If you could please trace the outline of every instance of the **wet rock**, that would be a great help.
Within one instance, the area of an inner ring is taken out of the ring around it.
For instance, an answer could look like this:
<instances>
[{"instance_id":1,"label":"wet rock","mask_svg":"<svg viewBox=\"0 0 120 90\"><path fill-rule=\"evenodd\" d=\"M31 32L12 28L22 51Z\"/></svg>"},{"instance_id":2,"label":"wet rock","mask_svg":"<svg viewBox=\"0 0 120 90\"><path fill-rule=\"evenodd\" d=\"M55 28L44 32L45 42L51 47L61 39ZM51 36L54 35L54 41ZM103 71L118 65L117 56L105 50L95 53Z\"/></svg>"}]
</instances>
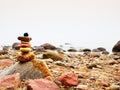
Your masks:
<instances>
[{"instance_id":1,"label":"wet rock","mask_svg":"<svg viewBox=\"0 0 120 90\"><path fill-rule=\"evenodd\" d=\"M74 86L78 85L78 77L75 73L71 72L65 72L67 73L63 73L58 79L62 84L62 85L67 86Z\"/></svg>"},{"instance_id":2,"label":"wet rock","mask_svg":"<svg viewBox=\"0 0 120 90\"><path fill-rule=\"evenodd\" d=\"M58 86L52 81L51 81L44 79L38 79L30 81L28 85L27 86L27 90L60 90Z\"/></svg>"},{"instance_id":3,"label":"wet rock","mask_svg":"<svg viewBox=\"0 0 120 90\"><path fill-rule=\"evenodd\" d=\"M16 90L20 84L21 80L20 82L20 77L19 73L17 73L15 74L6 76L1 78L0 76L0 90Z\"/></svg>"},{"instance_id":4,"label":"wet rock","mask_svg":"<svg viewBox=\"0 0 120 90\"><path fill-rule=\"evenodd\" d=\"M17 42L13 43L12 48L12 49L19 50L20 48L20 43Z\"/></svg>"},{"instance_id":5,"label":"wet rock","mask_svg":"<svg viewBox=\"0 0 120 90\"><path fill-rule=\"evenodd\" d=\"M56 48L54 45L47 43L44 44L40 46L44 48L44 49L55 50Z\"/></svg>"},{"instance_id":6,"label":"wet rock","mask_svg":"<svg viewBox=\"0 0 120 90\"><path fill-rule=\"evenodd\" d=\"M41 73L41 71L34 67L32 62L30 60L29 62L23 63L17 62L9 67L4 69L0 72L0 77L2 77L16 73L20 73L20 76L21 80L26 79L35 79L44 77L43 73Z\"/></svg>"},{"instance_id":7,"label":"wet rock","mask_svg":"<svg viewBox=\"0 0 120 90\"><path fill-rule=\"evenodd\" d=\"M73 48L66 50L69 52L77 52L77 50Z\"/></svg>"}]
</instances>

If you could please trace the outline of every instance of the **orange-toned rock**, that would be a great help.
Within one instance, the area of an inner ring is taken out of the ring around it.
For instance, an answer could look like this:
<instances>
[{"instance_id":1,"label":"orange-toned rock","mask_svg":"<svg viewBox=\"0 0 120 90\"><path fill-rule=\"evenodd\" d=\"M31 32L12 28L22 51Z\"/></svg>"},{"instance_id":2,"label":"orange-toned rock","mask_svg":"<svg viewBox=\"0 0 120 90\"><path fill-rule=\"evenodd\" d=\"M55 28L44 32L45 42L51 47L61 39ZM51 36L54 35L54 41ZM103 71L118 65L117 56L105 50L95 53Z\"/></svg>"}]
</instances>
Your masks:
<instances>
[{"instance_id":1,"label":"orange-toned rock","mask_svg":"<svg viewBox=\"0 0 120 90\"><path fill-rule=\"evenodd\" d=\"M23 47L30 47L32 46L28 43L23 44L25 43L21 43L20 46Z\"/></svg>"},{"instance_id":2,"label":"orange-toned rock","mask_svg":"<svg viewBox=\"0 0 120 90\"><path fill-rule=\"evenodd\" d=\"M61 85L68 86L73 86L78 85L78 77L75 73L71 72L68 72L63 74L57 79L63 84Z\"/></svg>"},{"instance_id":3,"label":"orange-toned rock","mask_svg":"<svg viewBox=\"0 0 120 90\"><path fill-rule=\"evenodd\" d=\"M0 78L0 90L9 90L7 89L12 90L16 90L17 88L20 84L20 77L19 73L15 73L17 74L10 75L3 77Z\"/></svg>"},{"instance_id":4,"label":"orange-toned rock","mask_svg":"<svg viewBox=\"0 0 120 90\"><path fill-rule=\"evenodd\" d=\"M30 52L26 54L24 54L20 52L19 54L18 52L17 59L17 60L21 62L25 62L30 61L35 59L35 56L33 52Z\"/></svg>"},{"instance_id":5,"label":"orange-toned rock","mask_svg":"<svg viewBox=\"0 0 120 90\"><path fill-rule=\"evenodd\" d=\"M52 81L51 81L44 79L35 79L37 80L30 81L27 86L27 90L60 90L58 86Z\"/></svg>"},{"instance_id":6,"label":"orange-toned rock","mask_svg":"<svg viewBox=\"0 0 120 90\"><path fill-rule=\"evenodd\" d=\"M96 84L100 86L108 87L110 85L108 83L101 81L96 81Z\"/></svg>"}]
</instances>

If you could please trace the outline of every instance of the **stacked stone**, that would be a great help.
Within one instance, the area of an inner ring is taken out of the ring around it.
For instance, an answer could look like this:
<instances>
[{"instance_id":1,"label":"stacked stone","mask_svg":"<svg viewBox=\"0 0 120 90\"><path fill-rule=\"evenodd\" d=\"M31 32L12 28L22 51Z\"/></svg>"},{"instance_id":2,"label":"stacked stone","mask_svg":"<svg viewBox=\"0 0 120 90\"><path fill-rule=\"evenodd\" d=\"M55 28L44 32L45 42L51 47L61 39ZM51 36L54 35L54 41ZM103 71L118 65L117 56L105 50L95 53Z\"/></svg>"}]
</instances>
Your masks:
<instances>
[{"instance_id":1,"label":"stacked stone","mask_svg":"<svg viewBox=\"0 0 120 90\"><path fill-rule=\"evenodd\" d=\"M28 33L24 33L24 36L19 36L18 39L19 40L21 41L20 48L20 52L18 53L17 60L21 62L25 62L30 61L35 59L35 56L33 52L32 51L31 45L30 42L32 40L31 36L30 38Z\"/></svg>"}]
</instances>

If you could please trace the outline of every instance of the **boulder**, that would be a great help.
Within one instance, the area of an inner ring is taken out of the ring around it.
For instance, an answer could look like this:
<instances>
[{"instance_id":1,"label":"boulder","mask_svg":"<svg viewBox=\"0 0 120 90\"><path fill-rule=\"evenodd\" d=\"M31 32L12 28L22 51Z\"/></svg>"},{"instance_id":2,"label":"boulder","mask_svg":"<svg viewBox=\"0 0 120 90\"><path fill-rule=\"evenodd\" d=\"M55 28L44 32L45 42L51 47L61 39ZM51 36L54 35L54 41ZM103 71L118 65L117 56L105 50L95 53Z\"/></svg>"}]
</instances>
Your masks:
<instances>
[{"instance_id":1,"label":"boulder","mask_svg":"<svg viewBox=\"0 0 120 90\"><path fill-rule=\"evenodd\" d=\"M63 73L58 79L62 84L62 85L67 86L74 86L78 85L78 75L74 74L76 73L70 72L65 72L67 73Z\"/></svg>"},{"instance_id":2,"label":"boulder","mask_svg":"<svg viewBox=\"0 0 120 90\"><path fill-rule=\"evenodd\" d=\"M6 76L1 78L0 76L0 90L17 90L17 89L20 84L20 77L19 73L17 73L12 75L8 75Z\"/></svg>"},{"instance_id":3,"label":"boulder","mask_svg":"<svg viewBox=\"0 0 120 90\"><path fill-rule=\"evenodd\" d=\"M51 81L44 79L36 79L34 80L33 80L29 82L28 81L27 90L60 90L58 86L52 81Z\"/></svg>"},{"instance_id":4,"label":"boulder","mask_svg":"<svg viewBox=\"0 0 120 90\"><path fill-rule=\"evenodd\" d=\"M20 63L22 62L17 62L9 67L4 69L0 71L0 77L2 77L16 73L20 73L20 76L21 80L28 79L35 79L44 77L43 73L37 68L34 66L32 61L28 61L30 62Z\"/></svg>"},{"instance_id":5,"label":"boulder","mask_svg":"<svg viewBox=\"0 0 120 90\"><path fill-rule=\"evenodd\" d=\"M44 48L44 49L55 50L56 48L54 45L47 43L44 44L40 46Z\"/></svg>"}]
</instances>

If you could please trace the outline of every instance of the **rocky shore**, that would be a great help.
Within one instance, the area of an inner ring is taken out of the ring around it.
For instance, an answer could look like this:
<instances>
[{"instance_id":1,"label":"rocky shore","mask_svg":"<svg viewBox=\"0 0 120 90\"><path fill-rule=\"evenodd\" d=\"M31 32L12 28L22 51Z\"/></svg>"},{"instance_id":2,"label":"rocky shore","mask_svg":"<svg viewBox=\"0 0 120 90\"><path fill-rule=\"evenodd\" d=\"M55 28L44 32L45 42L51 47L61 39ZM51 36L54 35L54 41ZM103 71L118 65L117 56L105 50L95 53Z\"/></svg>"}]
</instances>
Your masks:
<instances>
[{"instance_id":1,"label":"rocky shore","mask_svg":"<svg viewBox=\"0 0 120 90\"><path fill-rule=\"evenodd\" d=\"M15 43L12 45L12 49L9 49L9 47L3 47L3 50L0 50L0 90L120 90L120 58L119 54L114 53L115 52L116 52L116 44L113 51L114 52L110 53L104 48L103 47L99 47L91 50L92 49L86 48L77 50L77 49L71 47L67 50L65 50L61 47L57 47L48 43L42 44L44 45L36 46L32 47L34 54L35 54L36 62L30 61L25 62L27 63L20 64L17 60L17 55L20 48L20 43ZM45 72L41 70L42 65L47 65L47 70L48 68L51 74L48 76L46 76ZM43 62L43 64L40 63ZM37 71L36 69L37 66Z\"/></svg>"}]
</instances>

